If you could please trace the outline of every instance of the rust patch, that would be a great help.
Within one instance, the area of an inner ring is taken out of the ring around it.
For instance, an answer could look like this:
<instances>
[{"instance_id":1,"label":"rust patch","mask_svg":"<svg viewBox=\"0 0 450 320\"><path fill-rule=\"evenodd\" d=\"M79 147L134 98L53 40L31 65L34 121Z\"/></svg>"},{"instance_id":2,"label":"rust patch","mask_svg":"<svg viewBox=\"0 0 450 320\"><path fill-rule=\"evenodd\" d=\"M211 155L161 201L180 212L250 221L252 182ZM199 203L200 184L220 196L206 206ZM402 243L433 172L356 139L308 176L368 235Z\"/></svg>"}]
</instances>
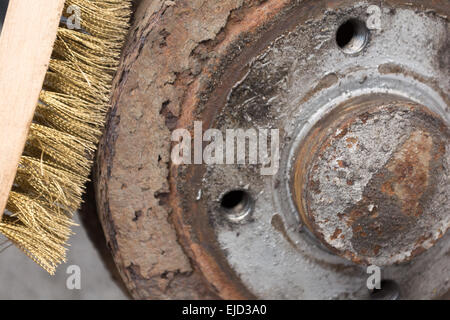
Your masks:
<instances>
[{"instance_id":1,"label":"rust patch","mask_svg":"<svg viewBox=\"0 0 450 320\"><path fill-rule=\"evenodd\" d=\"M334 233L331 237L331 240L334 240L338 238L339 236L340 234L341 236L342 230L338 228L337 228Z\"/></svg>"},{"instance_id":2,"label":"rust patch","mask_svg":"<svg viewBox=\"0 0 450 320\"><path fill-rule=\"evenodd\" d=\"M346 137L346 142L348 142L347 147L350 148L354 146L357 142L358 141L357 138L353 137L348 137L347 139Z\"/></svg>"},{"instance_id":3,"label":"rust patch","mask_svg":"<svg viewBox=\"0 0 450 320\"><path fill-rule=\"evenodd\" d=\"M419 201L428 186L429 180L430 162L432 158L432 150L433 144L432 137L428 133L421 131L416 131L411 134L410 138L406 141L400 150L398 150L393 159L387 166L388 170L394 175L390 179L383 184L383 190L390 195L395 195L401 203L403 213L407 215L412 215L419 216L423 211Z\"/></svg>"}]
</instances>

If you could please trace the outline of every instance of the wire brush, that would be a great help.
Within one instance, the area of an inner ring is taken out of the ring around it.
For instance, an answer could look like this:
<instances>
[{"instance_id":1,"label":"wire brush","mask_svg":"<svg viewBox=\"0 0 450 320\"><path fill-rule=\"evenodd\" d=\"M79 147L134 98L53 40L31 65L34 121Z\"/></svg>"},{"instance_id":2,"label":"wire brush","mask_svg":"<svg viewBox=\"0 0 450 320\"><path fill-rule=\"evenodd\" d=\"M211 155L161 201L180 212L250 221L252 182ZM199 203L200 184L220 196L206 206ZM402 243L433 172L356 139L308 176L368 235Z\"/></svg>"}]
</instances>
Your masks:
<instances>
[{"instance_id":1,"label":"wire brush","mask_svg":"<svg viewBox=\"0 0 450 320\"><path fill-rule=\"evenodd\" d=\"M80 207L85 184L88 180L97 144L102 132L108 107L113 76L118 66L121 50L127 34L131 12L131 0L66 0L64 6L51 57L25 144L6 205L6 210L1 215L0 232L49 273L54 274L57 266L66 260L67 242L74 226L73 214ZM68 28L65 22L71 16L67 13L72 6L79 8L81 26L79 30Z\"/></svg>"}]
</instances>

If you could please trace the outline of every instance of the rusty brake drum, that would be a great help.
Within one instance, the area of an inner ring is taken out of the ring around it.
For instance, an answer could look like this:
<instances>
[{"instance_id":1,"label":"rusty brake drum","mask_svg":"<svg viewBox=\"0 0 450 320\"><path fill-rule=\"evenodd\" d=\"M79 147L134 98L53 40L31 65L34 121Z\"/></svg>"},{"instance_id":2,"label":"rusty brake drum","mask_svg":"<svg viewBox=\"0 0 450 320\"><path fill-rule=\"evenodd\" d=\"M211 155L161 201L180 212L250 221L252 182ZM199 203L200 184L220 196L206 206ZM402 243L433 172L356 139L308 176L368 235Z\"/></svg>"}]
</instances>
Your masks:
<instances>
[{"instance_id":1,"label":"rusty brake drum","mask_svg":"<svg viewBox=\"0 0 450 320\"><path fill-rule=\"evenodd\" d=\"M98 208L108 241L121 275L136 298L225 298L299 299L438 298L450 290L450 187L450 106L449 1L379 1L313 0L211 1L141 1L137 7L134 25L115 85L113 107L99 153L96 180ZM263 164L205 164L179 165L171 161L172 131L183 128L194 134L194 121L202 121L203 131L213 127L225 136L228 129L278 129L279 159L274 175L261 175ZM380 267L385 290L375 294L367 289L368 265Z\"/></svg>"}]
</instances>

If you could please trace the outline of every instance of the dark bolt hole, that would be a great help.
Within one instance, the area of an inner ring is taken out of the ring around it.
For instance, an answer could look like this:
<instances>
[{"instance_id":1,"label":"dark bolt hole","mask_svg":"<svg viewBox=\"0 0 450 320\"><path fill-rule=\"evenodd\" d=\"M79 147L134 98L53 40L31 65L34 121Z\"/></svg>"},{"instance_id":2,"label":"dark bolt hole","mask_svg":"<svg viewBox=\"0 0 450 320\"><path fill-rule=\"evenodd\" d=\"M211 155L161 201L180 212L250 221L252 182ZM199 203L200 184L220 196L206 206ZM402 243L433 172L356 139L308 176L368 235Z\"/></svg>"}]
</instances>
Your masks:
<instances>
[{"instance_id":1,"label":"dark bolt hole","mask_svg":"<svg viewBox=\"0 0 450 320\"><path fill-rule=\"evenodd\" d=\"M240 223L252 221L250 219L253 207L253 200L251 196L248 191L242 190L232 190L224 194L220 202L220 206L223 212L228 220L233 223Z\"/></svg>"},{"instance_id":2,"label":"dark bolt hole","mask_svg":"<svg viewBox=\"0 0 450 320\"><path fill-rule=\"evenodd\" d=\"M336 35L336 40L337 44L344 52L349 54L358 52L362 50L368 42L369 36L369 31L366 26L365 22L355 19L350 19L343 23L338 29Z\"/></svg>"},{"instance_id":3,"label":"dark bolt hole","mask_svg":"<svg viewBox=\"0 0 450 320\"><path fill-rule=\"evenodd\" d=\"M370 294L370 298L373 300L398 300L400 295L400 289L398 285L395 281L389 280L382 280L381 283L381 289L376 289L372 290Z\"/></svg>"},{"instance_id":4,"label":"dark bolt hole","mask_svg":"<svg viewBox=\"0 0 450 320\"><path fill-rule=\"evenodd\" d=\"M227 192L222 198L221 203L221 207L228 210L239 211L246 207L250 201L248 193L242 190L234 190Z\"/></svg>"}]
</instances>

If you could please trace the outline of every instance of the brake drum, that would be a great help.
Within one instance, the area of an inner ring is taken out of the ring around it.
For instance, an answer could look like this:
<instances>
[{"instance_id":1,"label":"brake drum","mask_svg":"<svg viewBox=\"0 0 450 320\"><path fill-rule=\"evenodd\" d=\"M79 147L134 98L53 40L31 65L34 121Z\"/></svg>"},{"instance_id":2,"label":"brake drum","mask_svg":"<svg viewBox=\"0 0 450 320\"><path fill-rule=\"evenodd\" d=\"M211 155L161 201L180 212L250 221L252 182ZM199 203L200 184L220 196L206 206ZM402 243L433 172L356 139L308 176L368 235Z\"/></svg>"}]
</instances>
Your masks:
<instances>
[{"instance_id":1,"label":"brake drum","mask_svg":"<svg viewBox=\"0 0 450 320\"><path fill-rule=\"evenodd\" d=\"M149 1L137 1L134 23L116 80L107 129L99 150L96 174L97 205L108 242L121 275L134 297L152 299L235 299L250 298L273 299L425 299L442 297L450 290L450 213L450 109L449 1L425 1L267 0ZM213 128L226 135L227 129L277 130L279 160L273 174L261 174L266 164L177 164L171 161L173 131L181 128L195 134L195 121L200 121L203 131ZM372 292L367 288L368 266L379 268L382 278L382 290Z\"/></svg>"}]
</instances>

